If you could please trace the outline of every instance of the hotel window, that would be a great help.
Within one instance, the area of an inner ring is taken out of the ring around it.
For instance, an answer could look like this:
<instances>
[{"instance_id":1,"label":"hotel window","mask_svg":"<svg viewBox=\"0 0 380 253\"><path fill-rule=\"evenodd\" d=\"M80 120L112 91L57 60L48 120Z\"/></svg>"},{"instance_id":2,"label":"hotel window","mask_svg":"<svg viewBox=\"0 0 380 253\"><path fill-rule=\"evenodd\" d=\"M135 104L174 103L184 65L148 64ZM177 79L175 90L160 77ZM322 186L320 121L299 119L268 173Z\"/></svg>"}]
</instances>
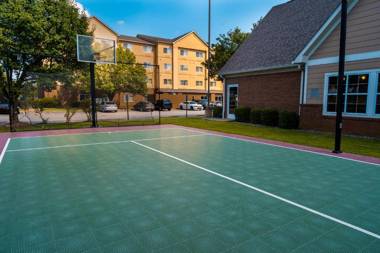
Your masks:
<instances>
[{"instance_id":1,"label":"hotel window","mask_svg":"<svg viewBox=\"0 0 380 253\"><path fill-rule=\"evenodd\" d=\"M203 86L203 81L196 81L196 86Z\"/></svg>"},{"instance_id":2,"label":"hotel window","mask_svg":"<svg viewBox=\"0 0 380 253\"><path fill-rule=\"evenodd\" d=\"M186 65L180 65L180 70L183 71L188 71L188 66Z\"/></svg>"},{"instance_id":3,"label":"hotel window","mask_svg":"<svg viewBox=\"0 0 380 253\"><path fill-rule=\"evenodd\" d=\"M203 72L203 67L199 66L196 67L196 72L200 73Z\"/></svg>"},{"instance_id":4,"label":"hotel window","mask_svg":"<svg viewBox=\"0 0 380 253\"><path fill-rule=\"evenodd\" d=\"M380 107L379 103L380 97L379 87L380 85L379 80L380 75L378 72L372 71L362 72L359 71L355 72L350 72L346 74L344 81L344 95L343 93L344 104L343 111L344 115L366 117L380 117ZM334 115L336 111L337 95L338 78L336 74L327 76L325 87L324 108L324 113Z\"/></svg>"},{"instance_id":5,"label":"hotel window","mask_svg":"<svg viewBox=\"0 0 380 253\"><path fill-rule=\"evenodd\" d=\"M172 50L171 48L166 47L164 48L163 49L163 53L166 54L171 54Z\"/></svg>"},{"instance_id":6,"label":"hotel window","mask_svg":"<svg viewBox=\"0 0 380 253\"><path fill-rule=\"evenodd\" d=\"M143 48L145 53L152 53L153 49L153 47L151 46L144 46Z\"/></svg>"},{"instance_id":7,"label":"hotel window","mask_svg":"<svg viewBox=\"0 0 380 253\"><path fill-rule=\"evenodd\" d=\"M153 81L152 78L149 78L147 81L148 86L149 85L152 85Z\"/></svg>"},{"instance_id":8,"label":"hotel window","mask_svg":"<svg viewBox=\"0 0 380 253\"><path fill-rule=\"evenodd\" d=\"M167 70L172 70L172 64L165 63L164 65L164 69Z\"/></svg>"},{"instance_id":9,"label":"hotel window","mask_svg":"<svg viewBox=\"0 0 380 253\"><path fill-rule=\"evenodd\" d=\"M153 68L152 64L148 62L144 62L144 68L147 69L152 69Z\"/></svg>"},{"instance_id":10,"label":"hotel window","mask_svg":"<svg viewBox=\"0 0 380 253\"><path fill-rule=\"evenodd\" d=\"M187 56L188 54L188 50L184 49L181 49L180 51L180 55L183 56Z\"/></svg>"},{"instance_id":11,"label":"hotel window","mask_svg":"<svg viewBox=\"0 0 380 253\"><path fill-rule=\"evenodd\" d=\"M181 85L186 86L188 85L188 80L181 80L180 83Z\"/></svg>"},{"instance_id":12,"label":"hotel window","mask_svg":"<svg viewBox=\"0 0 380 253\"><path fill-rule=\"evenodd\" d=\"M203 52L197 51L196 53L196 57L199 58L203 58L204 56Z\"/></svg>"},{"instance_id":13,"label":"hotel window","mask_svg":"<svg viewBox=\"0 0 380 253\"><path fill-rule=\"evenodd\" d=\"M124 42L123 44L123 48L126 49L132 50L133 46L131 43Z\"/></svg>"},{"instance_id":14,"label":"hotel window","mask_svg":"<svg viewBox=\"0 0 380 253\"><path fill-rule=\"evenodd\" d=\"M210 87L215 87L216 86L216 82L214 81L210 81Z\"/></svg>"},{"instance_id":15,"label":"hotel window","mask_svg":"<svg viewBox=\"0 0 380 253\"><path fill-rule=\"evenodd\" d=\"M164 85L171 85L172 83L172 79L164 79Z\"/></svg>"},{"instance_id":16,"label":"hotel window","mask_svg":"<svg viewBox=\"0 0 380 253\"><path fill-rule=\"evenodd\" d=\"M377 77L378 77L377 87L376 100L376 114L380 114L380 72Z\"/></svg>"}]
</instances>

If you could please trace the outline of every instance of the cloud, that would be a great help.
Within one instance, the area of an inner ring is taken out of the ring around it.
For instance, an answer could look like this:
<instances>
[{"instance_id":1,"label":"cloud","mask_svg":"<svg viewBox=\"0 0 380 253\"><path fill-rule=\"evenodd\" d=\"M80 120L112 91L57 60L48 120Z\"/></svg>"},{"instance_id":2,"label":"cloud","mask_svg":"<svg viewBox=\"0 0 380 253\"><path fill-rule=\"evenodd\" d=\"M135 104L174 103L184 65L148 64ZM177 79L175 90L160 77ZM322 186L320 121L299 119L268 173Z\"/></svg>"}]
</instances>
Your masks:
<instances>
[{"instance_id":1,"label":"cloud","mask_svg":"<svg viewBox=\"0 0 380 253\"><path fill-rule=\"evenodd\" d=\"M74 0L73 1L74 6L76 6L78 8L79 12L84 14L85 16L90 17L90 14L81 3Z\"/></svg>"},{"instance_id":2,"label":"cloud","mask_svg":"<svg viewBox=\"0 0 380 253\"><path fill-rule=\"evenodd\" d=\"M124 25L125 23L125 21L123 20L119 20L115 23L117 23L117 25Z\"/></svg>"}]
</instances>

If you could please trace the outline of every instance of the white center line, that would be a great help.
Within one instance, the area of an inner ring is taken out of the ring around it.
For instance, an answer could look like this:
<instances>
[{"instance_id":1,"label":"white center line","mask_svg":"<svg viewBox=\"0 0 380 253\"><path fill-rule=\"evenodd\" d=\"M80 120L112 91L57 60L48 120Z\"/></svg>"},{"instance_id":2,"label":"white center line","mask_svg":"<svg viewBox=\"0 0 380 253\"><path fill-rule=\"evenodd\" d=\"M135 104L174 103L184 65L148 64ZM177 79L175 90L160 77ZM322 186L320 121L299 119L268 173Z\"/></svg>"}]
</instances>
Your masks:
<instances>
[{"instance_id":1,"label":"white center line","mask_svg":"<svg viewBox=\"0 0 380 253\"><path fill-rule=\"evenodd\" d=\"M164 152L146 145L139 143L136 141L130 141L133 143L160 154L176 160L186 164L222 178L240 185L271 197L289 204L297 207L304 210L322 217L350 228L378 239L380 239L380 235L367 230L349 223L321 212L315 210L277 195L253 186L232 178L213 171L208 169L177 157Z\"/></svg>"},{"instance_id":2,"label":"white center line","mask_svg":"<svg viewBox=\"0 0 380 253\"><path fill-rule=\"evenodd\" d=\"M0 165L4 157L6 152L11 139L9 137L6 142L0 155Z\"/></svg>"},{"instance_id":3,"label":"white center line","mask_svg":"<svg viewBox=\"0 0 380 253\"><path fill-rule=\"evenodd\" d=\"M37 150L58 149L63 148L82 147L86 146L103 145L118 144L125 143L129 143L135 141L145 141L162 140L173 139L182 138L186 138L204 136L209 135L207 134L198 134L194 135L183 135L179 136L161 137L153 138L141 139L131 140L117 141L101 142L82 144L77 144L61 145L57 146L39 147L32 148L14 149L8 150L5 152L14 152L33 151Z\"/></svg>"}]
</instances>

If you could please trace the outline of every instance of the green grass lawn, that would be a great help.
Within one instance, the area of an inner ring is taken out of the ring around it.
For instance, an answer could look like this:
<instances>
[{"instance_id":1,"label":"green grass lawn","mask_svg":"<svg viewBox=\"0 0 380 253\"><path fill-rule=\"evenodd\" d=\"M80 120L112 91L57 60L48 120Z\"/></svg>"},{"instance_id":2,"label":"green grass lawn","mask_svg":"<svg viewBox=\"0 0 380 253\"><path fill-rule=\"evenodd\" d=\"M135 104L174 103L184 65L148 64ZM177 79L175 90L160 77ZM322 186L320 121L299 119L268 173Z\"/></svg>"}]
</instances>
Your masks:
<instances>
[{"instance_id":1,"label":"green grass lawn","mask_svg":"<svg viewBox=\"0 0 380 253\"><path fill-rule=\"evenodd\" d=\"M241 135L279 141L308 146L328 149L332 150L334 143L334 136L329 133L325 133L297 130L291 130L276 128L259 126L251 124L234 122L208 120L201 118L187 118L174 117L170 118L162 118L161 124L171 124L221 132ZM380 158L380 139L374 139L350 136L343 136L342 149L348 153L371 156ZM81 128L91 127L89 122L80 123L71 123L69 124L61 123L42 125L25 126L17 130L21 131L46 130L56 129ZM134 121L117 120L113 121L99 121L99 126L103 127L124 126L147 125L158 124L158 120L146 120ZM1 126L0 131L3 132L8 131L8 128Z\"/></svg>"}]
</instances>

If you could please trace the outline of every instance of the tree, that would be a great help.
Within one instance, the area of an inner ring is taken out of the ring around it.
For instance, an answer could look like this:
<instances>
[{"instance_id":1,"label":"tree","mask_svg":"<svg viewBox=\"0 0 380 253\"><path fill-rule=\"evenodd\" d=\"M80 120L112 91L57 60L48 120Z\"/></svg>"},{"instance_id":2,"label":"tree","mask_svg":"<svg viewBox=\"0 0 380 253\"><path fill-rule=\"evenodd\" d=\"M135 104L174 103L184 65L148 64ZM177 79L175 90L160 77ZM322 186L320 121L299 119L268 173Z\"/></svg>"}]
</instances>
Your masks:
<instances>
[{"instance_id":1,"label":"tree","mask_svg":"<svg viewBox=\"0 0 380 253\"><path fill-rule=\"evenodd\" d=\"M76 114L77 110L78 105L79 107L78 99L79 93L78 88L74 85L71 84L67 84L62 86L59 92L59 97L61 104L65 110L65 112L64 117L66 118L66 122L68 125L71 121L72 117Z\"/></svg>"},{"instance_id":2,"label":"tree","mask_svg":"<svg viewBox=\"0 0 380 253\"><path fill-rule=\"evenodd\" d=\"M210 67L210 76L217 76L219 71L226 63L239 47L245 40L250 34L249 32L243 32L238 26L225 34L220 34L216 40L217 42L212 45L212 53L210 59L203 64ZM251 31L257 28L262 21L262 17L252 25Z\"/></svg>"},{"instance_id":3,"label":"tree","mask_svg":"<svg viewBox=\"0 0 380 253\"><path fill-rule=\"evenodd\" d=\"M96 80L97 88L104 92L106 95L112 99L117 93L126 92L130 93L135 94L145 95L147 90L147 85L146 87L147 79L146 72L143 66L136 64L136 59L133 53L130 51L121 47L118 47L116 52L117 64L112 64L96 65Z\"/></svg>"},{"instance_id":4,"label":"tree","mask_svg":"<svg viewBox=\"0 0 380 253\"><path fill-rule=\"evenodd\" d=\"M31 72L57 72L66 70L79 68L81 66L76 60L76 34L87 34L88 27L87 18L77 9L72 0L2 0L0 3L0 64L2 67L2 71L1 75L5 74L5 79L0 82L0 87L5 97L9 102L13 113L10 114L10 121L17 120L16 108L19 102L19 96L24 86L32 82L25 82L31 78Z\"/></svg>"},{"instance_id":5,"label":"tree","mask_svg":"<svg viewBox=\"0 0 380 253\"><path fill-rule=\"evenodd\" d=\"M211 76L217 76L219 71L225 64L247 37L248 37L249 33L243 32L240 28L236 27L235 29L231 30L225 34L221 34L216 40L217 42L212 45L212 53L209 60L206 61L204 65L209 67Z\"/></svg>"}]
</instances>

